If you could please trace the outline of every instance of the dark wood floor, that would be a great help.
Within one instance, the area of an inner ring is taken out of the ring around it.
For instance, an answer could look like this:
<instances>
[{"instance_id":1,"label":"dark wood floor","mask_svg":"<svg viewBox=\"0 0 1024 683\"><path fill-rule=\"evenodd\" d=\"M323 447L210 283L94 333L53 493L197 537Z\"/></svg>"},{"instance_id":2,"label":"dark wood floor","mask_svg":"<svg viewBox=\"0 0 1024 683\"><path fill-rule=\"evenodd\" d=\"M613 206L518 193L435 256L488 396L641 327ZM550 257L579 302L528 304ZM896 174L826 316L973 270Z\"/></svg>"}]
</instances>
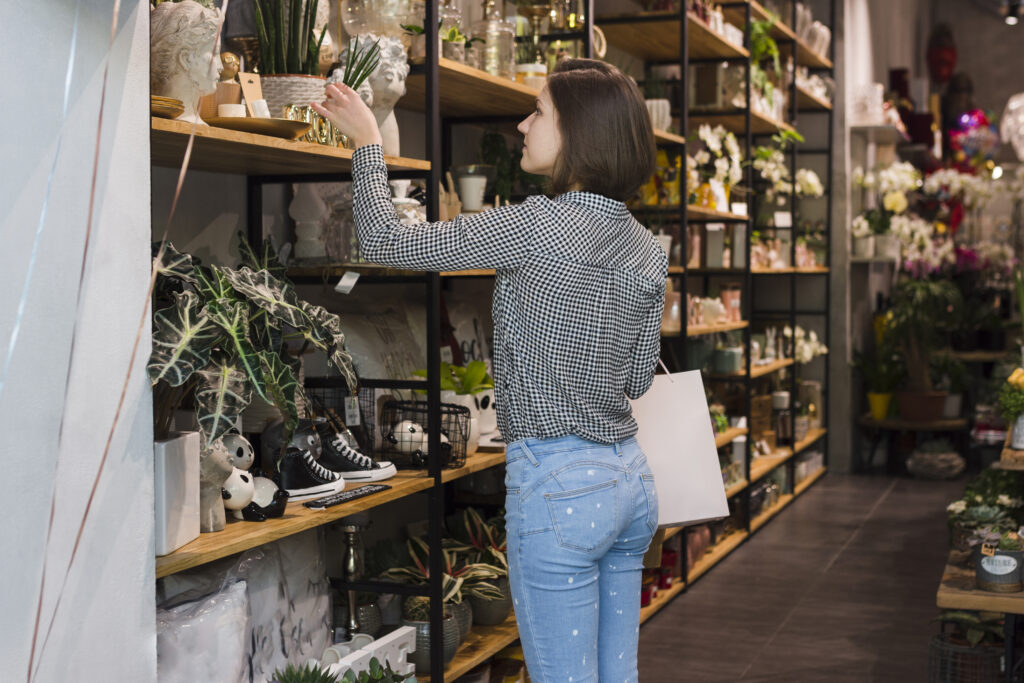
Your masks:
<instances>
[{"instance_id":1,"label":"dark wood floor","mask_svg":"<svg viewBox=\"0 0 1024 683\"><path fill-rule=\"evenodd\" d=\"M963 482L941 483L879 477L850 477L829 474L767 526L640 628L640 683L755 681L789 683L888 681L917 682L925 679L928 638L937 631L935 595L948 551L944 506L963 492Z\"/></svg>"}]
</instances>

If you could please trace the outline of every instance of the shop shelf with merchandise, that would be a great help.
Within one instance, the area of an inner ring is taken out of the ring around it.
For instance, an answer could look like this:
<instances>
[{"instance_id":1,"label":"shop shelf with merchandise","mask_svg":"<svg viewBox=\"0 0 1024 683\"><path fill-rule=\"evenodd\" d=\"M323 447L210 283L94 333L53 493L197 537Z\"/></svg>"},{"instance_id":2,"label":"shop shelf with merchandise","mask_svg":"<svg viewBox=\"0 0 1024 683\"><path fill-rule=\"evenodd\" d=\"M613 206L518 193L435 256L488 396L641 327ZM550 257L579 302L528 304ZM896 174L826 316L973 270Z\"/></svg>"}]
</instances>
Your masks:
<instances>
[{"instance_id":1,"label":"shop shelf with merchandise","mask_svg":"<svg viewBox=\"0 0 1024 683\"><path fill-rule=\"evenodd\" d=\"M496 626L487 626L473 625L468 635L457 651L453 659L445 666L444 681L453 681L515 642L520 638L514 613L503 623ZM417 682L428 683L433 679L427 675L417 676Z\"/></svg>"},{"instance_id":2,"label":"shop shelf with merchandise","mask_svg":"<svg viewBox=\"0 0 1024 683\"><path fill-rule=\"evenodd\" d=\"M780 42L780 51L784 54L791 53L791 46L795 44L797 55L795 64L816 69L831 70L834 66L832 61L826 56L818 54L796 35L795 31L780 18L775 18L772 29L772 37ZM747 5L749 5L751 19L757 21L767 21L773 15L756 0L740 0L723 5L726 20L732 22L741 27L745 26Z\"/></svg>"},{"instance_id":3,"label":"shop shelf with merchandise","mask_svg":"<svg viewBox=\"0 0 1024 683\"><path fill-rule=\"evenodd\" d=\"M644 12L637 14L598 17L597 23L605 34L609 44L644 61L671 61L679 58L681 39L681 20L679 12ZM687 12L687 47L691 59L747 59L750 53L743 46L734 44L714 31L692 12Z\"/></svg>"},{"instance_id":4,"label":"shop shelf with merchandise","mask_svg":"<svg viewBox=\"0 0 1024 683\"><path fill-rule=\"evenodd\" d=\"M765 477L780 466L787 463L794 457L812 446L826 435L828 429L822 428L810 430L805 438L798 442L792 447L778 447L772 455L755 458L751 463L749 479L751 483L755 483Z\"/></svg>"}]
</instances>

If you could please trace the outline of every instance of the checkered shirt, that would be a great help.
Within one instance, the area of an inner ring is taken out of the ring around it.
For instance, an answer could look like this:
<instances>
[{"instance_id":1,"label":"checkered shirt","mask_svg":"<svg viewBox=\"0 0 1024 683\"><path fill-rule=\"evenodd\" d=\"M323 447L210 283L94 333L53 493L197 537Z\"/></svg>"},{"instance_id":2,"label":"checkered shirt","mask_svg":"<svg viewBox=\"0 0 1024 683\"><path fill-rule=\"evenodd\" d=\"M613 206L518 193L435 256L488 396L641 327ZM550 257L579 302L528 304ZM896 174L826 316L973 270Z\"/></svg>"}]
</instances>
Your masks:
<instances>
[{"instance_id":1,"label":"checkered shirt","mask_svg":"<svg viewBox=\"0 0 1024 683\"><path fill-rule=\"evenodd\" d=\"M382 147L370 144L355 151L353 158L354 216L361 254L369 261L399 268L435 271L486 268L497 269L492 309L494 328L493 366L499 429L507 442L530 437L551 438L573 434L598 443L614 443L633 436L638 430L626 397L637 398L650 388L660 352L660 328L667 272L667 256L653 235L632 217L623 203L593 193L569 192L554 199L533 195L520 205L502 207L444 222L400 225L391 201Z\"/></svg>"}]
</instances>

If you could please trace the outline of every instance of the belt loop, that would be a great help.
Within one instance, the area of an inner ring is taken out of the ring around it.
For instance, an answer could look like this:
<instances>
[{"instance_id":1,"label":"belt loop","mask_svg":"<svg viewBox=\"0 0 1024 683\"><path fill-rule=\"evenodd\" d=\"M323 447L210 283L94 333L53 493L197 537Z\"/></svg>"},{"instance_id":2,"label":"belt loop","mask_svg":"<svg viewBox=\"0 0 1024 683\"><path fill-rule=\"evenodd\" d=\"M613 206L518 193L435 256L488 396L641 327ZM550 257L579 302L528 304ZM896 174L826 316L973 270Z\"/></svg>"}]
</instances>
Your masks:
<instances>
[{"instance_id":1,"label":"belt loop","mask_svg":"<svg viewBox=\"0 0 1024 683\"><path fill-rule=\"evenodd\" d=\"M525 439L518 443L520 447L523 452L532 465L535 467L539 466L539 462L528 446Z\"/></svg>"}]
</instances>

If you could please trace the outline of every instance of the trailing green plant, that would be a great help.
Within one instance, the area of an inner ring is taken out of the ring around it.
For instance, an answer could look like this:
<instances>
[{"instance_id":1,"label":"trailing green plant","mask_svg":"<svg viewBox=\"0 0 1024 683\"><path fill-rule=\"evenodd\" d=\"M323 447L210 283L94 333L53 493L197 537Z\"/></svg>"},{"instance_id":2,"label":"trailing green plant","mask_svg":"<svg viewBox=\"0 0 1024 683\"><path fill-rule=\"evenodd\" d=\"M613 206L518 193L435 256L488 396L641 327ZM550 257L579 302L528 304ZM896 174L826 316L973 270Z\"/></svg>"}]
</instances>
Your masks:
<instances>
[{"instance_id":1,"label":"trailing green plant","mask_svg":"<svg viewBox=\"0 0 1024 683\"><path fill-rule=\"evenodd\" d=\"M770 13L764 21L750 21L750 48L751 60L763 68L772 70L776 78L781 78L782 74L779 47L772 35L772 30L778 18Z\"/></svg>"},{"instance_id":2,"label":"trailing green plant","mask_svg":"<svg viewBox=\"0 0 1024 683\"><path fill-rule=\"evenodd\" d=\"M976 612L960 611L945 611L938 617L934 621L952 624L954 628L954 635L958 638L967 642L973 647L983 644L990 645L1001 645L1004 641L1004 631L1002 615L996 616L984 616Z\"/></svg>"},{"instance_id":3,"label":"trailing green plant","mask_svg":"<svg viewBox=\"0 0 1024 683\"><path fill-rule=\"evenodd\" d=\"M474 394L494 388L493 380L487 371L486 364L482 361L471 361L465 367L441 362L440 367L440 390L445 391L453 391L458 395L465 395ZM414 375L420 377L426 377L427 373L425 369L415 370Z\"/></svg>"},{"instance_id":4,"label":"trailing green plant","mask_svg":"<svg viewBox=\"0 0 1024 683\"><path fill-rule=\"evenodd\" d=\"M194 398L198 423L208 446L233 427L255 395L276 406L285 417L286 444L298 421L297 400L303 393L298 381L299 361L289 353L289 341L323 351L354 392L357 382L338 316L298 298L268 240L258 254L240 234L242 265L237 268L201 265L189 255L178 251L169 243L153 247L163 257L155 265L157 277L153 307L153 348L147 367L154 392L155 435L158 440L167 438L174 412L189 395Z\"/></svg>"},{"instance_id":5,"label":"trailing green plant","mask_svg":"<svg viewBox=\"0 0 1024 683\"><path fill-rule=\"evenodd\" d=\"M310 0L254 0L253 5L260 51L261 69L264 74L286 74L317 75L319 71L319 55L327 30L326 25L317 39L313 25L317 3Z\"/></svg>"},{"instance_id":6,"label":"trailing green plant","mask_svg":"<svg viewBox=\"0 0 1024 683\"><path fill-rule=\"evenodd\" d=\"M290 663L282 670L275 670L270 679L276 683L338 683L338 677L316 663L308 662L300 667Z\"/></svg>"},{"instance_id":7,"label":"trailing green plant","mask_svg":"<svg viewBox=\"0 0 1024 683\"><path fill-rule=\"evenodd\" d=\"M370 661L368 670L362 671L357 674L350 669L341 679L341 683L400 683L413 676L413 674L403 675L396 672L391 668L390 664L386 659L383 667L377 658L373 657Z\"/></svg>"},{"instance_id":8,"label":"trailing green plant","mask_svg":"<svg viewBox=\"0 0 1024 683\"><path fill-rule=\"evenodd\" d=\"M900 281L893 290L891 316L888 329L901 347L908 372L908 390L921 392L932 390L929 362L933 350L942 340L934 322L940 320L952 310L963 304L960 292L953 283L947 280L921 280L908 278Z\"/></svg>"},{"instance_id":9,"label":"trailing green plant","mask_svg":"<svg viewBox=\"0 0 1024 683\"><path fill-rule=\"evenodd\" d=\"M360 49L359 44L359 38L355 37L350 41L343 70L342 82L353 90L358 90L363 83L378 66L380 62L380 52L379 39L370 46Z\"/></svg>"}]
</instances>

